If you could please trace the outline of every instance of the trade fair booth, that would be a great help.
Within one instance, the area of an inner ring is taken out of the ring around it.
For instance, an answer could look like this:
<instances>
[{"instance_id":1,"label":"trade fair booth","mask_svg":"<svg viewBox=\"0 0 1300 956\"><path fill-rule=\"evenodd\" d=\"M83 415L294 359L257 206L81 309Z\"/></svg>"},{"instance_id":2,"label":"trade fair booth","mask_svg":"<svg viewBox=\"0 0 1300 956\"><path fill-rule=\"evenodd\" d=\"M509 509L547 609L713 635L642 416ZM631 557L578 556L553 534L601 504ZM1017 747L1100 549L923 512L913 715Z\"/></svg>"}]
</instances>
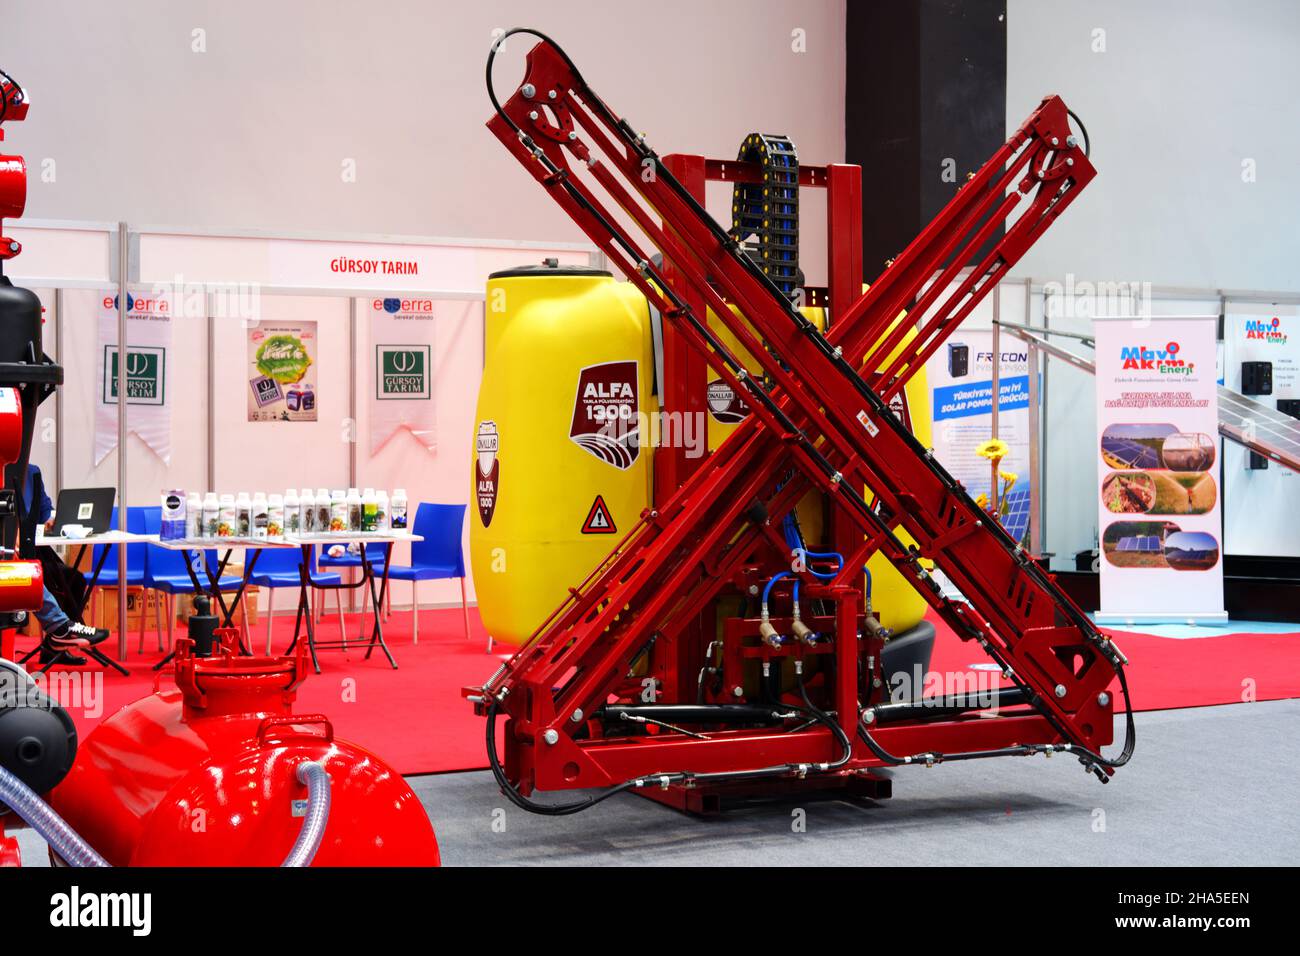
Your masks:
<instances>
[{"instance_id":1,"label":"trade fair booth","mask_svg":"<svg viewBox=\"0 0 1300 956\"><path fill-rule=\"evenodd\" d=\"M1127 115L1091 95L1079 66L1044 65L1022 34L1008 52L1007 13L1038 23L1025 3L977 3L983 14L909 0L915 18L833 2L814 5L837 49L771 74L840 97L834 123L782 103L789 132L733 132L713 114L745 105L750 94L721 83L718 103L651 115L675 94L619 77L607 51L586 69L590 33L494 27L482 45L487 87L445 89L436 137L388 124L382 147L341 120L339 157L306 142L289 165L342 208L360 156L390 219L414 192L406 152L436 154L420 222L466 226L460 238L286 228L252 214L166 225L69 217L49 156L17 156L42 101L0 69L0 851L0 867L374 868L488 864L952 865L978 863L995 824L1000 852L1042 864L1205 866L1238 844L1274 864L1296 848L1270 803L1293 770L1263 772L1300 692L1300 288L1276 271L1225 268L1184 284L1155 248L1181 238L1151 226L1149 261L1125 245L1129 279L1079 278L1137 226L1112 220L1149 168L1124 156ZM809 35L784 7L755 14L730 56L800 57ZM1242 760L1228 820L1197 818L1210 786L1198 767ZM50 925L72 927L105 902L72 886ZM296 95L283 69L248 53L249 73ZM207 90L209 60L175 67L159 73ZM891 113L875 98L897 74L901 104ZM256 201L302 186L282 170ZM381 97L397 56L373 60ZM787 129L760 110L743 129ZM799 148L806 130L825 154Z\"/></svg>"}]
</instances>

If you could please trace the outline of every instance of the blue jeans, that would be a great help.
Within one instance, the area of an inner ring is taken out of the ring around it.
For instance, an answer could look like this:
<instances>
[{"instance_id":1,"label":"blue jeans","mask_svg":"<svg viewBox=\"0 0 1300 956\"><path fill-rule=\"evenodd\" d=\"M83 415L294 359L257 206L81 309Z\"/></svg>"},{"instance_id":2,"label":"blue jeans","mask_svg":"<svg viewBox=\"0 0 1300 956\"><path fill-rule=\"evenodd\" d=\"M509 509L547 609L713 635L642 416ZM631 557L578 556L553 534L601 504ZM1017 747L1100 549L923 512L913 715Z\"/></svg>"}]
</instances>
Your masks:
<instances>
[{"instance_id":1,"label":"blue jeans","mask_svg":"<svg viewBox=\"0 0 1300 956\"><path fill-rule=\"evenodd\" d=\"M61 630L69 624L69 618L63 611L49 590L45 587L43 595L43 603L41 609L35 612L35 615L40 622L45 633Z\"/></svg>"}]
</instances>

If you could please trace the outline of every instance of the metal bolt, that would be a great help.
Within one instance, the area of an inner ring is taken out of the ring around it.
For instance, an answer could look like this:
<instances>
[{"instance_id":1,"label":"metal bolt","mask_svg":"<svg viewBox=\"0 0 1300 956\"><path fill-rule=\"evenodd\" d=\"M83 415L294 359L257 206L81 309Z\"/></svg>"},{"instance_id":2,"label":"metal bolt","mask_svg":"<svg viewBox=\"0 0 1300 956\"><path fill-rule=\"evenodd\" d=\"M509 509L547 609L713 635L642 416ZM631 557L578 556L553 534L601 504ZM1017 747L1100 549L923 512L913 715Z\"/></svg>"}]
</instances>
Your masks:
<instances>
[{"instance_id":1,"label":"metal bolt","mask_svg":"<svg viewBox=\"0 0 1300 956\"><path fill-rule=\"evenodd\" d=\"M1053 136L1051 140L1051 145L1055 146L1059 145L1059 138L1054 136Z\"/></svg>"},{"instance_id":2,"label":"metal bolt","mask_svg":"<svg viewBox=\"0 0 1300 956\"><path fill-rule=\"evenodd\" d=\"M1073 135L1068 135L1066 141L1066 145L1071 148L1076 147L1078 142L1077 138Z\"/></svg>"},{"instance_id":3,"label":"metal bolt","mask_svg":"<svg viewBox=\"0 0 1300 956\"><path fill-rule=\"evenodd\" d=\"M744 692L743 687L738 685L733 688L733 696L739 698L744 696Z\"/></svg>"},{"instance_id":4,"label":"metal bolt","mask_svg":"<svg viewBox=\"0 0 1300 956\"><path fill-rule=\"evenodd\" d=\"M521 93L525 98L530 99L535 95L536 90L534 85L530 83L526 83L521 88Z\"/></svg>"},{"instance_id":5,"label":"metal bolt","mask_svg":"<svg viewBox=\"0 0 1300 956\"><path fill-rule=\"evenodd\" d=\"M1063 698L1067 695L1067 690L1065 686L1061 684L1057 684L1055 688L1055 695L1059 698Z\"/></svg>"},{"instance_id":6,"label":"metal bolt","mask_svg":"<svg viewBox=\"0 0 1300 956\"><path fill-rule=\"evenodd\" d=\"M545 730L543 737L544 742L549 745L553 745L557 743L559 739L559 734L554 728Z\"/></svg>"},{"instance_id":7,"label":"metal bolt","mask_svg":"<svg viewBox=\"0 0 1300 956\"><path fill-rule=\"evenodd\" d=\"M748 590L751 596L758 595L760 588L755 584L751 584Z\"/></svg>"},{"instance_id":8,"label":"metal bolt","mask_svg":"<svg viewBox=\"0 0 1300 956\"><path fill-rule=\"evenodd\" d=\"M530 111L529 116L530 120L536 121L539 115L537 111Z\"/></svg>"},{"instance_id":9,"label":"metal bolt","mask_svg":"<svg viewBox=\"0 0 1300 956\"><path fill-rule=\"evenodd\" d=\"M1100 706L1107 706L1110 702L1110 695L1104 691L1098 694L1097 701Z\"/></svg>"},{"instance_id":10,"label":"metal bolt","mask_svg":"<svg viewBox=\"0 0 1300 956\"><path fill-rule=\"evenodd\" d=\"M1075 161L1071 158L1067 158L1066 161L1066 165L1069 166L1073 166Z\"/></svg>"},{"instance_id":11,"label":"metal bolt","mask_svg":"<svg viewBox=\"0 0 1300 956\"><path fill-rule=\"evenodd\" d=\"M583 711L580 709L575 709L570 718L572 722L577 723L581 722L584 716Z\"/></svg>"},{"instance_id":12,"label":"metal bolt","mask_svg":"<svg viewBox=\"0 0 1300 956\"><path fill-rule=\"evenodd\" d=\"M548 99L555 100L557 96L557 92L553 89L548 91Z\"/></svg>"},{"instance_id":13,"label":"metal bolt","mask_svg":"<svg viewBox=\"0 0 1300 956\"><path fill-rule=\"evenodd\" d=\"M18 252L20 246L17 241L11 241L9 247L12 252Z\"/></svg>"},{"instance_id":14,"label":"metal bolt","mask_svg":"<svg viewBox=\"0 0 1300 956\"><path fill-rule=\"evenodd\" d=\"M574 141L578 139L576 131L570 131L568 135L569 141Z\"/></svg>"}]
</instances>

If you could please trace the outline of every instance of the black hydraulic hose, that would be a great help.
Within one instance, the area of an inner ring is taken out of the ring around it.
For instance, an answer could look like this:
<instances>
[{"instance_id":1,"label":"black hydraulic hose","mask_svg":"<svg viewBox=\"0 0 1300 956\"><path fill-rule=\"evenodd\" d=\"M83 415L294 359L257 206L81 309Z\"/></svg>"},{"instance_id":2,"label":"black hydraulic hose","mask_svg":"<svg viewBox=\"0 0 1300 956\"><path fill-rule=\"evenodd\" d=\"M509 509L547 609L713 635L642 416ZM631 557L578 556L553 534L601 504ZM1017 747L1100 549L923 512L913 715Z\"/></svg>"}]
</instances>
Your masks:
<instances>
[{"instance_id":1,"label":"black hydraulic hose","mask_svg":"<svg viewBox=\"0 0 1300 956\"><path fill-rule=\"evenodd\" d=\"M1090 157L1090 139L1085 125L1077 114L1072 110L1067 107L1067 114L1076 124L1079 128L1083 139L1083 149L1086 157Z\"/></svg>"},{"instance_id":2,"label":"black hydraulic hose","mask_svg":"<svg viewBox=\"0 0 1300 956\"><path fill-rule=\"evenodd\" d=\"M613 796L634 789L657 784L664 786L687 782L732 781L795 774L830 772L846 764L852 757L852 742L833 718L809 704L808 708L789 704L788 709L800 711L827 725L840 743L841 755L831 763L782 764L742 771L725 771L698 773L685 771L660 772L643 775L605 789L581 800L568 803L550 804L540 803L523 796L509 780L499 760L496 744L496 720L499 714L499 700L493 699L488 709L486 735L490 768L500 789L512 803L524 810L543 815L557 816L570 815L588 809ZM808 699L800 678L800 687L804 700Z\"/></svg>"},{"instance_id":3,"label":"black hydraulic hose","mask_svg":"<svg viewBox=\"0 0 1300 956\"><path fill-rule=\"evenodd\" d=\"M1122 665L1116 671L1125 701L1126 732L1124 745L1119 756L1111 760L1077 743L1020 745L1004 748L948 754L932 751L901 757L888 752L868 733L865 726L867 717L872 715L872 708L865 708L858 726L858 735L876 757L886 763L897 766L913 764L931 765L936 763L1001 756L1026 756L1038 753L1066 752L1074 755L1105 784L1110 778L1102 771L1102 767L1117 768L1127 763L1133 754L1136 740L1134 714ZM1058 731L1062 731L1046 710L1035 706ZM1020 684L1032 704L1032 690ZM1068 739L1069 735L1061 732Z\"/></svg>"}]
</instances>

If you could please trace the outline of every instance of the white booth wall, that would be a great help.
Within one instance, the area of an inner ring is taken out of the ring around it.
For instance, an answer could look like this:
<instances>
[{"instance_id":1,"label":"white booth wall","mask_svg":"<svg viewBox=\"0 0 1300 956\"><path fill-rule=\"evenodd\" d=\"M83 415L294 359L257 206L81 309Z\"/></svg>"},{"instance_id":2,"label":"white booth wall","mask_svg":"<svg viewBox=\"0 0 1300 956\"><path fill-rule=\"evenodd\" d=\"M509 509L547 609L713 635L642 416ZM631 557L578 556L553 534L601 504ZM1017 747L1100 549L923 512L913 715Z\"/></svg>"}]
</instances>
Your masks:
<instances>
[{"instance_id":1,"label":"white booth wall","mask_svg":"<svg viewBox=\"0 0 1300 956\"><path fill-rule=\"evenodd\" d=\"M1294 254L1300 239L1300 186L1295 157L1300 154L1300 125L1278 120L1295 115L1294 91L1300 87L1300 5L1290 0L1253 0L1249 5L1212 0L1092 0L1007 0L1007 131L1012 132L1046 93L1059 93L1086 123L1098 176L1011 273L1043 283L1151 284L1151 314L1220 314L1219 290L1296 296L1300 289ZM1095 432L1094 378L1059 361L1051 361L1046 401L1046 549L1056 553L1055 567L1073 567L1073 553L1094 545L1096 524L1096 468L1091 445L1075 439ZM1090 334L1092 314L1114 314L1115 300L1083 296L1050 320L1053 327Z\"/></svg>"},{"instance_id":2,"label":"white booth wall","mask_svg":"<svg viewBox=\"0 0 1300 956\"><path fill-rule=\"evenodd\" d=\"M33 218L164 223L196 228L570 240L583 238L570 220L483 126L492 112L484 85L484 64L495 31L525 24L543 29L565 48L603 98L644 132L656 150L732 158L746 134L759 129L791 135L806 163L844 161L845 0L658 0L654 3L593 4L585 0L445 2L394 0L372 6L340 0L187 0L138 0L117 4L76 0L4 3L0 63L31 92L33 108L11 139L40 175L33 176L28 214ZM809 203L803 242L813 284L824 280L825 226L821 203ZM496 67L500 90L518 82L530 38L510 40Z\"/></svg>"}]
</instances>

